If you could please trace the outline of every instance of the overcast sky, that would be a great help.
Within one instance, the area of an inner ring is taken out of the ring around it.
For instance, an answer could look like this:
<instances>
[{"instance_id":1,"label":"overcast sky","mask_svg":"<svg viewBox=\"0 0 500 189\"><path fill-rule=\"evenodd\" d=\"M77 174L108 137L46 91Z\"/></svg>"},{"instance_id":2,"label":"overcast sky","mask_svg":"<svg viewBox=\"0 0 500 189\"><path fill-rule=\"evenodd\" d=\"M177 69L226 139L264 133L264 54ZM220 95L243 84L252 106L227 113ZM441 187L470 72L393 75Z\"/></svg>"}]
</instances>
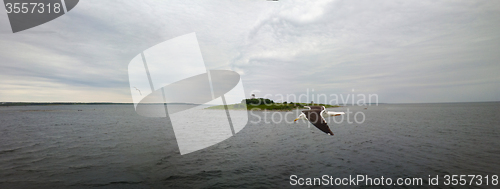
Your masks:
<instances>
[{"instance_id":1,"label":"overcast sky","mask_svg":"<svg viewBox=\"0 0 500 189\"><path fill-rule=\"evenodd\" d=\"M132 58L153 45L195 31L204 60L209 69L230 69L240 73L246 93L254 91L257 96L313 93L330 95L365 94L378 94L379 102L392 103L500 101L500 1L370 1L300 1L282 0L275 2L262 0L216 1L144 1L82 0L76 7L66 14L45 24L17 33L12 33L6 12L0 13L0 101L31 101L132 102L127 67ZM271 96L274 100L281 101L277 96Z\"/></svg>"}]
</instances>

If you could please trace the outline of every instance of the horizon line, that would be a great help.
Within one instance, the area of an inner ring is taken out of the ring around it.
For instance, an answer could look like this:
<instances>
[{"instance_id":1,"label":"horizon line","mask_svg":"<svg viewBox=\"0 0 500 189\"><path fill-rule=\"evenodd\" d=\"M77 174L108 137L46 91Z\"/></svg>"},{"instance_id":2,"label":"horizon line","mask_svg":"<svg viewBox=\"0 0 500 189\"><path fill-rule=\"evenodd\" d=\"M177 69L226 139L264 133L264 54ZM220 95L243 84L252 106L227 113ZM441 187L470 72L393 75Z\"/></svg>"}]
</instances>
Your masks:
<instances>
[{"instance_id":1,"label":"horizon line","mask_svg":"<svg viewBox=\"0 0 500 189\"><path fill-rule=\"evenodd\" d=\"M43 101L0 101L0 104L11 103L22 103L51 104L55 104L59 103L62 104L93 104L135 104L132 102L102 102L97 101L93 102L69 101L52 101L54 102ZM429 104L450 103L481 103L496 102L500 102L500 101L454 101L452 102L399 102L389 103L385 102L373 103L366 103L362 105L379 104ZM166 103L169 104L194 104L196 103L184 102L176 102L172 103ZM351 104L353 103L347 103L345 104L328 104L331 105L358 105L357 103ZM159 102L155 103L146 103L148 104L152 104L163 103L165 102ZM293 102L296 103L305 103L303 102ZM283 102L278 102L281 103Z\"/></svg>"}]
</instances>

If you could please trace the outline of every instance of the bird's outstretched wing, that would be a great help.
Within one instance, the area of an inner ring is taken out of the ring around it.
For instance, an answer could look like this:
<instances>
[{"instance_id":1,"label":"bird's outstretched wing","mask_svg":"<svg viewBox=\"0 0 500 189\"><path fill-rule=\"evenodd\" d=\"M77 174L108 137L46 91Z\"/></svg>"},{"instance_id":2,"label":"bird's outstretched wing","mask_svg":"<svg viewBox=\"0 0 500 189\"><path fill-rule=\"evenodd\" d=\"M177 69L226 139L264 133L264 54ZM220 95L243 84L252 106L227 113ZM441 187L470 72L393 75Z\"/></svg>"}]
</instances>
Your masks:
<instances>
[{"instance_id":1,"label":"bird's outstretched wing","mask_svg":"<svg viewBox=\"0 0 500 189\"><path fill-rule=\"evenodd\" d=\"M346 114L343 112L337 112L329 111L325 113L329 114L327 115L334 116L338 116Z\"/></svg>"},{"instance_id":2,"label":"bird's outstretched wing","mask_svg":"<svg viewBox=\"0 0 500 189\"><path fill-rule=\"evenodd\" d=\"M322 110L325 108L322 106L307 106L310 110L313 109L313 110L316 109Z\"/></svg>"},{"instance_id":3,"label":"bird's outstretched wing","mask_svg":"<svg viewBox=\"0 0 500 189\"><path fill-rule=\"evenodd\" d=\"M330 129L326 122L321 115L321 109L312 109L310 110L306 110L302 111L305 115L308 120L316 127L320 130L328 134L333 135L334 135L332 131Z\"/></svg>"}]
</instances>

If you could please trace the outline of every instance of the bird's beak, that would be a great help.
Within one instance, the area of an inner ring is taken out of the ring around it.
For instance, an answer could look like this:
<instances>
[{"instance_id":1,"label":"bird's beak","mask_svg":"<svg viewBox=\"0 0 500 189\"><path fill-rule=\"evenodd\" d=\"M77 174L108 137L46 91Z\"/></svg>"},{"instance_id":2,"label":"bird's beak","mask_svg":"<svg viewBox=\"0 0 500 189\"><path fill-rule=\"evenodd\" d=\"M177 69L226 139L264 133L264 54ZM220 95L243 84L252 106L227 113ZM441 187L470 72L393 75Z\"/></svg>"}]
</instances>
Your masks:
<instances>
[{"instance_id":1,"label":"bird's beak","mask_svg":"<svg viewBox=\"0 0 500 189\"><path fill-rule=\"evenodd\" d=\"M299 119L298 118L293 121L295 122Z\"/></svg>"}]
</instances>

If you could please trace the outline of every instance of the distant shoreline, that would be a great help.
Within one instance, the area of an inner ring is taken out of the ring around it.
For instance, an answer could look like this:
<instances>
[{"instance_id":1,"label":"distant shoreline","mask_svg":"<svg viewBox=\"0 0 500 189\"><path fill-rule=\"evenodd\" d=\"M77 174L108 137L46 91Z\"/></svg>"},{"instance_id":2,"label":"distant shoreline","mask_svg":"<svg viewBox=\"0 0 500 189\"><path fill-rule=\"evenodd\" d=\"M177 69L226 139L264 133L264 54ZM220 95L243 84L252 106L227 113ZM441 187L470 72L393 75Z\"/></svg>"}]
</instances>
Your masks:
<instances>
[{"instance_id":1,"label":"distant shoreline","mask_svg":"<svg viewBox=\"0 0 500 189\"><path fill-rule=\"evenodd\" d=\"M70 102L52 102L54 103L48 102L2 102L1 104L0 102L0 106L42 106L61 105L133 105L133 103L116 103L98 102L90 103Z\"/></svg>"},{"instance_id":2,"label":"distant shoreline","mask_svg":"<svg viewBox=\"0 0 500 189\"><path fill-rule=\"evenodd\" d=\"M88 103L82 102L0 102L0 107L3 106L42 106L63 105L134 105L134 103L121 103L101 102L86 102ZM167 103L167 105L199 105L201 104L185 103ZM164 103L141 103L144 105L164 105Z\"/></svg>"},{"instance_id":3,"label":"distant shoreline","mask_svg":"<svg viewBox=\"0 0 500 189\"><path fill-rule=\"evenodd\" d=\"M337 105L316 104L298 103L290 104L276 103L268 104L254 105L250 104L246 105L242 105L241 103L238 104L231 104L227 105L227 109L230 110L246 110L267 111L265 110L274 111L292 111L298 109L303 109L305 105L306 106L325 106L325 108L333 108L342 107ZM217 106L213 106L205 108L205 109L218 110L224 110L226 107L223 105L215 105Z\"/></svg>"},{"instance_id":4,"label":"distant shoreline","mask_svg":"<svg viewBox=\"0 0 500 189\"><path fill-rule=\"evenodd\" d=\"M103 102L0 102L0 107L5 106L41 106L62 105L134 105L134 103L123 103ZM500 103L500 101L481 101L479 102L431 102L409 103L377 103L380 105L388 104L391 105L400 105L423 104L445 104L468 103ZM177 105L200 105L202 104L182 103L167 103L168 106L168 104ZM343 105L335 105L335 107L350 106L358 106L355 104L347 104ZM144 104L151 105L162 104L164 103L146 103ZM370 106L375 104L376 103L373 103L369 104L365 104L366 106ZM213 106L218 106L216 105L210 105L206 104L204 105ZM300 103L303 104L307 104L305 103ZM327 106L331 106L333 105L329 105ZM331 107L326 107L329 108Z\"/></svg>"}]
</instances>

